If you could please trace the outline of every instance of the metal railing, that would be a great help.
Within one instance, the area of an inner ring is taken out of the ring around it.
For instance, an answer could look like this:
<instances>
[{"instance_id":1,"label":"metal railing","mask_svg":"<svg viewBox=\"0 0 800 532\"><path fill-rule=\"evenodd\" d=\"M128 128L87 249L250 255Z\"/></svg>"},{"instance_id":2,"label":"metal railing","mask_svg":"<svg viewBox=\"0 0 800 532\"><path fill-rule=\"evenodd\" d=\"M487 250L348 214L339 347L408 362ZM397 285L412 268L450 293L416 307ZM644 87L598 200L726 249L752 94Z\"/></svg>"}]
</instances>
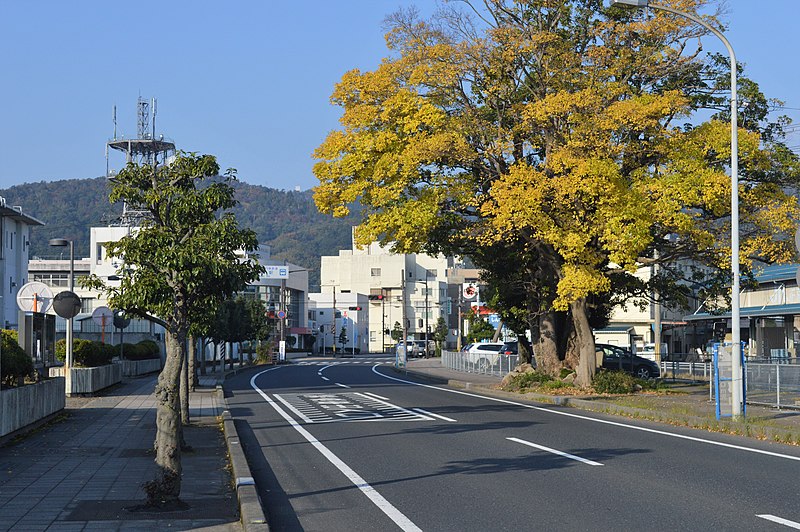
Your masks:
<instances>
[{"instance_id":1,"label":"metal railing","mask_svg":"<svg viewBox=\"0 0 800 532\"><path fill-rule=\"evenodd\" d=\"M442 351L442 366L457 371L503 377L517 366L518 362L518 355L509 355L494 353L470 353L464 352Z\"/></svg>"},{"instance_id":2,"label":"metal railing","mask_svg":"<svg viewBox=\"0 0 800 532\"><path fill-rule=\"evenodd\" d=\"M778 360L752 359L746 362L746 400L748 404L761 405L779 408L800 408L800 366L795 359ZM661 362L661 373L663 378L681 378L695 380L710 381L709 398L713 400L714 394L713 363L687 362Z\"/></svg>"}]
</instances>

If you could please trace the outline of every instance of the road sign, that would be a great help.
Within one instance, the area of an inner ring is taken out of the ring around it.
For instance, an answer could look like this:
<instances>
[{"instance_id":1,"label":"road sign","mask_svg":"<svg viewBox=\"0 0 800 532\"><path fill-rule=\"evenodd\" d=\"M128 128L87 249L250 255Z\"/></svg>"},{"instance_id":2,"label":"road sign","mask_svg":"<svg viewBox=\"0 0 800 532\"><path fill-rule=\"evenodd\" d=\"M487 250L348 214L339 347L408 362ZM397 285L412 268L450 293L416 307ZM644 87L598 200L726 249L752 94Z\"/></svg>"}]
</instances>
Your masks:
<instances>
[{"instance_id":1,"label":"road sign","mask_svg":"<svg viewBox=\"0 0 800 532\"><path fill-rule=\"evenodd\" d=\"M286 318L286 313L284 310L280 310L276 312L276 316L278 319L282 319Z\"/></svg>"},{"instance_id":2,"label":"road sign","mask_svg":"<svg viewBox=\"0 0 800 532\"><path fill-rule=\"evenodd\" d=\"M105 325L112 323L113 315L112 311L106 306L100 306L95 309L92 314L92 320L98 325L105 328Z\"/></svg>"},{"instance_id":3,"label":"road sign","mask_svg":"<svg viewBox=\"0 0 800 532\"><path fill-rule=\"evenodd\" d=\"M288 266L284 265L266 265L265 268L265 272L264 276L268 279L289 279L289 270Z\"/></svg>"}]
</instances>

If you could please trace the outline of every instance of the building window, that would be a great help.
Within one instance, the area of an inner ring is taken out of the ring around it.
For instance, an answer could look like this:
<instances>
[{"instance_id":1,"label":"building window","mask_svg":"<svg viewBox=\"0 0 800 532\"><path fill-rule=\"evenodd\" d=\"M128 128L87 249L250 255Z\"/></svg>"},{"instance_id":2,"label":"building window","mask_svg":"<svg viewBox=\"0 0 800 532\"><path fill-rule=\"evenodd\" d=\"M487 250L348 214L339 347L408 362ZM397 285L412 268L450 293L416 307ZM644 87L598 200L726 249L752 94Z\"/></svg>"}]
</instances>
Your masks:
<instances>
[{"instance_id":1,"label":"building window","mask_svg":"<svg viewBox=\"0 0 800 532\"><path fill-rule=\"evenodd\" d=\"M58 287L68 287L68 281L69 273L38 273L33 275L33 280L36 281L41 282L49 286Z\"/></svg>"},{"instance_id":2,"label":"building window","mask_svg":"<svg viewBox=\"0 0 800 532\"><path fill-rule=\"evenodd\" d=\"M94 298L81 298L81 313L92 313L94 305Z\"/></svg>"},{"instance_id":3,"label":"building window","mask_svg":"<svg viewBox=\"0 0 800 532\"><path fill-rule=\"evenodd\" d=\"M381 275L381 268L371 268L371 276L374 277L380 277Z\"/></svg>"}]
</instances>

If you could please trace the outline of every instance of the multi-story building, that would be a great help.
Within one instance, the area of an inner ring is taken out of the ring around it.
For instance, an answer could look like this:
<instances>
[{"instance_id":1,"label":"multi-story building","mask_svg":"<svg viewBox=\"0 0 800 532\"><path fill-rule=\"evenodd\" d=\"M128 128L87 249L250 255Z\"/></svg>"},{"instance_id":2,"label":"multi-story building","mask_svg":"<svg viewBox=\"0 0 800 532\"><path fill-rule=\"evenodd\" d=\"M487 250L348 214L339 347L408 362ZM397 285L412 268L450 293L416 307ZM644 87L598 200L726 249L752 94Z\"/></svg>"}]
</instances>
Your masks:
<instances>
[{"instance_id":1,"label":"multi-story building","mask_svg":"<svg viewBox=\"0 0 800 532\"><path fill-rule=\"evenodd\" d=\"M0 283L2 298L0 302L0 325L7 329L18 329L19 310L17 306L16 296L21 286L29 280L28 263L30 244L30 228L34 226L41 226L45 224L32 216L24 213L22 207L18 206L8 207L4 198L0 197Z\"/></svg>"},{"instance_id":2,"label":"multi-story building","mask_svg":"<svg viewBox=\"0 0 800 532\"><path fill-rule=\"evenodd\" d=\"M323 344L329 346L340 333L341 325L337 324L337 333L332 333L330 328L335 320L342 321L344 311L351 313L350 307L362 307L355 319L364 329L357 341L359 349L374 352L383 352L394 343L390 333L396 326L404 330L410 339L431 339L439 317L446 317L455 310L448 295L448 270L455 266L455 259L443 255L435 256L423 254L396 254L374 242L361 250L353 244L352 249L339 251L338 256L322 256L321 261L321 293L310 295L311 303L312 327L317 335L316 349L320 350ZM455 335L451 335L447 343L455 345Z\"/></svg>"}]
</instances>

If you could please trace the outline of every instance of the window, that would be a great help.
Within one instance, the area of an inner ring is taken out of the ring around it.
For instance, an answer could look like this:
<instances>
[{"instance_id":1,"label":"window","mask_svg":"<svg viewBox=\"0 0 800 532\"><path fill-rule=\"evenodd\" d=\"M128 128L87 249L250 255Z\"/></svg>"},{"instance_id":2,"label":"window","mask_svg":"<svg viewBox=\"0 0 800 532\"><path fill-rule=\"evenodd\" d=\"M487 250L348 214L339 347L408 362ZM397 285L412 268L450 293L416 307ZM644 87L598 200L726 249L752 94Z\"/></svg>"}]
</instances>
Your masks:
<instances>
[{"instance_id":1,"label":"window","mask_svg":"<svg viewBox=\"0 0 800 532\"><path fill-rule=\"evenodd\" d=\"M371 268L371 277L380 277L381 275L381 268Z\"/></svg>"},{"instance_id":2,"label":"window","mask_svg":"<svg viewBox=\"0 0 800 532\"><path fill-rule=\"evenodd\" d=\"M49 286L58 287L68 287L68 281L69 273L38 273L33 275L33 280L36 281L41 282Z\"/></svg>"},{"instance_id":3,"label":"window","mask_svg":"<svg viewBox=\"0 0 800 532\"><path fill-rule=\"evenodd\" d=\"M94 305L94 298L81 298L81 313L92 313Z\"/></svg>"}]
</instances>

